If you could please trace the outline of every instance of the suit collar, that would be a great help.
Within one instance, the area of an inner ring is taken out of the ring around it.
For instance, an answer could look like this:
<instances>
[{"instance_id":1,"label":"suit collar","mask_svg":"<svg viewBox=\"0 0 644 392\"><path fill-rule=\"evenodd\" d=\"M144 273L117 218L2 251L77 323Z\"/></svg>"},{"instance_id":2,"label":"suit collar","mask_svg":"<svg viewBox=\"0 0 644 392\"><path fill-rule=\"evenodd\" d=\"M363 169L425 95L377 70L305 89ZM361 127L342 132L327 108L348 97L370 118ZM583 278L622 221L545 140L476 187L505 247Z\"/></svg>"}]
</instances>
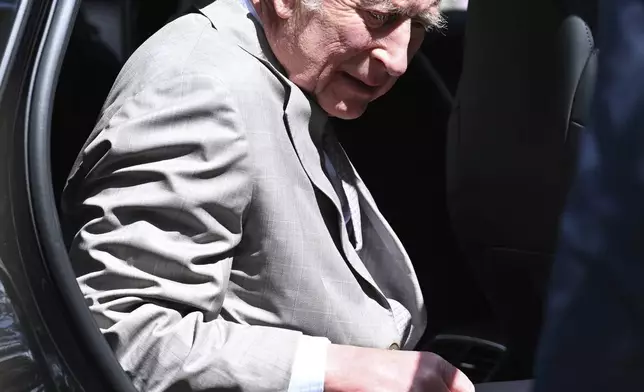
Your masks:
<instances>
[{"instance_id":1,"label":"suit collar","mask_svg":"<svg viewBox=\"0 0 644 392\"><path fill-rule=\"evenodd\" d=\"M210 20L214 28L233 40L237 45L252 55L263 61L268 61L271 67L283 75L285 74L284 69L273 54L265 35L261 24L251 13L242 0L197 0L195 4L199 11Z\"/></svg>"},{"instance_id":2,"label":"suit collar","mask_svg":"<svg viewBox=\"0 0 644 392\"><path fill-rule=\"evenodd\" d=\"M262 24L258 14L253 4L252 5L252 0L241 0L246 8L253 17L257 23L258 22L260 25Z\"/></svg>"},{"instance_id":3,"label":"suit collar","mask_svg":"<svg viewBox=\"0 0 644 392\"><path fill-rule=\"evenodd\" d=\"M305 99L310 108L311 115L316 118L310 121L321 122L322 126L312 128L310 136L316 145L320 147L328 116L319 106L311 96L294 85L286 76L286 72L273 53L260 22L250 12L244 1L251 7L250 0L197 0L196 5L200 12L210 20L214 28L233 40L238 46L265 64L283 84L285 88L285 109L289 108L293 111L301 110L298 106L304 102L292 102L293 89L298 91Z\"/></svg>"},{"instance_id":4,"label":"suit collar","mask_svg":"<svg viewBox=\"0 0 644 392\"><path fill-rule=\"evenodd\" d=\"M262 27L251 14L241 0L202 0L199 9L211 22L214 28L232 40L241 48L262 62L281 82L284 88L284 118L285 124L300 160L311 181L333 202L336 207L340 212L340 203L328 179L322 170L319 149L323 135L327 127L328 116L313 99L290 81L287 77L283 68L273 54Z\"/></svg>"}]
</instances>

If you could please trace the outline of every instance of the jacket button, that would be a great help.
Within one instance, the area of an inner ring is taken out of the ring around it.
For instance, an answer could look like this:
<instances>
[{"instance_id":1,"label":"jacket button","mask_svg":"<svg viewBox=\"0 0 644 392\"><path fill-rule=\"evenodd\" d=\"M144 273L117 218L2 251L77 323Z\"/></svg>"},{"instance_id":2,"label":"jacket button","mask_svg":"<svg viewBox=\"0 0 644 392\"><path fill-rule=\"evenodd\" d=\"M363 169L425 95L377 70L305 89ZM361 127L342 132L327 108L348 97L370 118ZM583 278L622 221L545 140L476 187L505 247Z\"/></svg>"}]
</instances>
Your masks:
<instances>
[{"instance_id":1,"label":"jacket button","mask_svg":"<svg viewBox=\"0 0 644 392\"><path fill-rule=\"evenodd\" d=\"M400 347L397 343L393 343L389 346L389 350L399 350L400 348Z\"/></svg>"}]
</instances>

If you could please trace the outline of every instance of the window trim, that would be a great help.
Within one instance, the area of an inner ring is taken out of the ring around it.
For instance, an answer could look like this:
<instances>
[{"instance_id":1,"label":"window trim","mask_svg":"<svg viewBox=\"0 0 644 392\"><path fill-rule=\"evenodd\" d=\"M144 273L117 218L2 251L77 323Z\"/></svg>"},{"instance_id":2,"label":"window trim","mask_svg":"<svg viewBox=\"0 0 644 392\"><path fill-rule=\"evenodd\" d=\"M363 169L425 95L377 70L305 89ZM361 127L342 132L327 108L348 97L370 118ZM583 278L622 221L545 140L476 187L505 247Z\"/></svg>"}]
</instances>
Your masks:
<instances>
[{"instance_id":1,"label":"window trim","mask_svg":"<svg viewBox=\"0 0 644 392\"><path fill-rule=\"evenodd\" d=\"M18 6L7 42L4 48L1 52L0 61L0 100L2 99L5 87L7 82L6 78L10 72L18 47L18 45L23 36L26 26L26 22L32 4L32 0L19 0Z\"/></svg>"}]
</instances>

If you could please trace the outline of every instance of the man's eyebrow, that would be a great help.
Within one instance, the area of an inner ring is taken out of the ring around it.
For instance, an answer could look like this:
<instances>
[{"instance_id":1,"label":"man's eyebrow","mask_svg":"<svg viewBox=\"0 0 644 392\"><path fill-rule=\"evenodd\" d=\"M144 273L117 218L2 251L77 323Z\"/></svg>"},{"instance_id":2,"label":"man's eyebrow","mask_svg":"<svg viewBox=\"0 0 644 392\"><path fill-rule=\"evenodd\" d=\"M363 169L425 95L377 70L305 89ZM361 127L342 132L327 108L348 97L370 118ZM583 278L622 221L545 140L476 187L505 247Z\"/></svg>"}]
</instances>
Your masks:
<instances>
[{"instance_id":1,"label":"man's eyebrow","mask_svg":"<svg viewBox=\"0 0 644 392\"><path fill-rule=\"evenodd\" d=\"M360 4L365 7L371 8L375 8L386 12L399 13L406 13L404 9L393 4L391 0L361 0Z\"/></svg>"},{"instance_id":2,"label":"man's eyebrow","mask_svg":"<svg viewBox=\"0 0 644 392\"><path fill-rule=\"evenodd\" d=\"M390 0L361 0L360 4L365 7L370 8L374 8L385 12L409 16L419 21L427 29L440 29L444 27L445 23L444 17L443 17L435 3L428 9L418 14L413 7L401 7L396 5Z\"/></svg>"},{"instance_id":3,"label":"man's eyebrow","mask_svg":"<svg viewBox=\"0 0 644 392\"><path fill-rule=\"evenodd\" d=\"M415 17L422 23L426 30L440 30L446 27L446 21L443 15L437 7L433 7L421 13Z\"/></svg>"}]
</instances>

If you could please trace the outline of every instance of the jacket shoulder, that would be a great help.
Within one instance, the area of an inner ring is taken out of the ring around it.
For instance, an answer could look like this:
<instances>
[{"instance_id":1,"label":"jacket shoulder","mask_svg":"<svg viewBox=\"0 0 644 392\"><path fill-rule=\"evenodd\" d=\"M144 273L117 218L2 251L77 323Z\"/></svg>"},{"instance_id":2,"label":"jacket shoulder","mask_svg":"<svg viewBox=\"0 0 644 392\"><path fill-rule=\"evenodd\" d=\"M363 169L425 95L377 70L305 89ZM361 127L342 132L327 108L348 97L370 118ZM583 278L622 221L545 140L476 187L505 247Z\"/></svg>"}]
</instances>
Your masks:
<instances>
[{"instance_id":1,"label":"jacket shoulder","mask_svg":"<svg viewBox=\"0 0 644 392\"><path fill-rule=\"evenodd\" d=\"M164 80L198 74L207 75L217 80L231 92L243 88L243 85L257 85L263 83L263 73L258 71L258 67L263 67L259 61L238 46L228 37L213 28L209 20L201 14L193 13L181 17L169 23L141 45L126 62L118 76L104 106L110 106Z\"/></svg>"}]
</instances>

